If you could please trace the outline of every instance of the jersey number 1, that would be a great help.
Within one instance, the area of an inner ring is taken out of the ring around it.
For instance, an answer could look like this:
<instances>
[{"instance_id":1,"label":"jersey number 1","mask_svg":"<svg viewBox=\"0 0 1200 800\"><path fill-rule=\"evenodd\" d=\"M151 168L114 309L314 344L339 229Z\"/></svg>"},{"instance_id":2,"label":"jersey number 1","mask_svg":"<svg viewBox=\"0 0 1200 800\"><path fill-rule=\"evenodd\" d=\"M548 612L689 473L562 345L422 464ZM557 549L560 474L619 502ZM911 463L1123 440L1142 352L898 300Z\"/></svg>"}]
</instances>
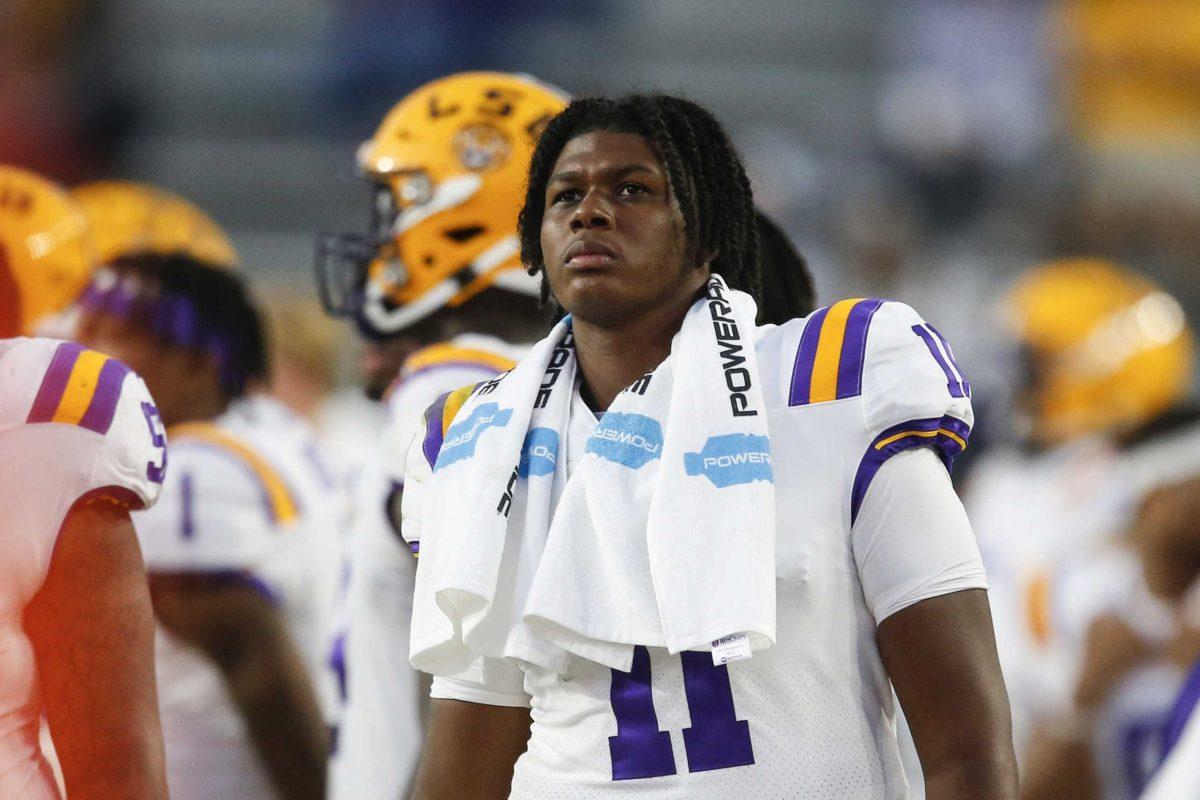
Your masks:
<instances>
[{"instance_id":1,"label":"jersey number 1","mask_svg":"<svg viewBox=\"0 0 1200 800\"><path fill-rule=\"evenodd\" d=\"M727 665L713 666L710 653L686 651L681 653L685 694L693 726L682 731L689 772L709 771L753 764L754 760L748 721L736 719ZM609 740L614 780L629 780L673 775L677 773L669 732L659 730L652 694L650 657L646 646L635 646L631 672L612 671L611 701L619 732Z\"/></svg>"}]
</instances>

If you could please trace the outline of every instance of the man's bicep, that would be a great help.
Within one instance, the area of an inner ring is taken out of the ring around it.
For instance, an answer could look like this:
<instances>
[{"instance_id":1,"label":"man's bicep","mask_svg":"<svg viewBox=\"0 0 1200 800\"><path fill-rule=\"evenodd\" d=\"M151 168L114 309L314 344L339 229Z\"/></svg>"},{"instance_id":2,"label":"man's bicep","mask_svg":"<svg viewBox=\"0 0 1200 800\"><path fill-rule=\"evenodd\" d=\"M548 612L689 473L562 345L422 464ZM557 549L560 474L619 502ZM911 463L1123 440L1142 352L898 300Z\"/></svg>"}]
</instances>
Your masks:
<instances>
[{"instance_id":1,"label":"man's bicep","mask_svg":"<svg viewBox=\"0 0 1200 800\"><path fill-rule=\"evenodd\" d=\"M162 775L162 744L158 718L153 649L154 621L138 542L127 511L101 498L77 505L68 516L59 535L46 581L26 611L26 626L34 645L47 717L69 787L113 780L106 768L121 762L132 767L121 777L140 783L136 797L155 792Z\"/></svg>"},{"instance_id":2,"label":"man's bicep","mask_svg":"<svg viewBox=\"0 0 1200 800\"><path fill-rule=\"evenodd\" d=\"M878 624L901 609L925 599L966 589L987 587L983 565L971 526L943 463L931 449L923 448L899 452L883 464L871 483L852 528L851 545L868 607Z\"/></svg>"},{"instance_id":3,"label":"man's bicep","mask_svg":"<svg viewBox=\"0 0 1200 800\"><path fill-rule=\"evenodd\" d=\"M439 800L465 797L500 800L509 796L514 766L526 746L530 733L531 720L528 708L491 705L447 699L434 699L414 792L413 800Z\"/></svg>"}]
</instances>

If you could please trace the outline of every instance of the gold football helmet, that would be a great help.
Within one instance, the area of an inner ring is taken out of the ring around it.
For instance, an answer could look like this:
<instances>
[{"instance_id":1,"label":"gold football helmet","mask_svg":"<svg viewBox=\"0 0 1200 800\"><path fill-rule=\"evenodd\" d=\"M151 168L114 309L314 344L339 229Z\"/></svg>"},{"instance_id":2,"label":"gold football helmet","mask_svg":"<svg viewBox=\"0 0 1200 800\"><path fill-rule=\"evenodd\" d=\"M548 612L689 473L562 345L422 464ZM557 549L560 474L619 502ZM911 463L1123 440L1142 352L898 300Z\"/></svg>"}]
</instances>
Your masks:
<instances>
[{"instance_id":1,"label":"gold football helmet","mask_svg":"<svg viewBox=\"0 0 1200 800\"><path fill-rule=\"evenodd\" d=\"M515 220L522 201L529 160L542 128L568 101L563 93L528 76L474 71L453 75L420 87L391 109L372 138L361 146L357 158L359 168L376 187L369 235L341 234L323 235L317 243L317 279L325 309L335 316L354 316L364 333L377 339L390 336L445 306L458 307L489 286L536 296L539 283L521 268Z\"/></svg>"},{"instance_id":2,"label":"gold football helmet","mask_svg":"<svg viewBox=\"0 0 1200 800\"><path fill-rule=\"evenodd\" d=\"M1179 302L1147 278L1101 260L1073 259L1052 262L1029 270L1021 276L1005 301L1018 342L1026 349L1031 370L1029 394L1025 399L1034 441L1050 445L1093 432L1124 432L1144 424L1184 399L1191 385L1194 339Z\"/></svg>"},{"instance_id":3,"label":"gold football helmet","mask_svg":"<svg viewBox=\"0 0 1200 800\"><path fill-rule=\"evenodd\" d=\"M87 284L95 263L94 252L85 215L64 189L32 173L10 166L0 165L0 338L36 334L39 323L67 307Z\"/></svg>"},{"instance_id":4,"label":"gold football helmet","mask_svg":"<svg viewBox=\"0 0 1200 800\"><path fill-rule=\"evenodd\" d=\"M229 268L237 267L239 260L236 252L219 226L207 215L193 204L173 193L150 185L124 181L100 181L82 185L72 190L73 195L88 217L99 260L104 263L124 254L147 252L163 254L182 252L214 266Z\"/></svg>"}]
</instances>

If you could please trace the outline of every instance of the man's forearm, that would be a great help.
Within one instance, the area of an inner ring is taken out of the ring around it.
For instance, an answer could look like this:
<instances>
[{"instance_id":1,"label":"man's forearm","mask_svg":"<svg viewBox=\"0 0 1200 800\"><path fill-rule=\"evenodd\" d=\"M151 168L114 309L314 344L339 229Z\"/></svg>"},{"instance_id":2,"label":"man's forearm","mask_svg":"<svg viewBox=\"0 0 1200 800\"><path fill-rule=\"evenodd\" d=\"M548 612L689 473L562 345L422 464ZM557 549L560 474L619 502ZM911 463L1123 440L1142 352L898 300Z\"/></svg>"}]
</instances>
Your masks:
<instances>
[{"instance_id":1,"label":"man's forearm","mask_svg":"<svg viewBox=\"0 0 1200 800\"><path fill-rule=\"evenodd\" d=\"M225 673L227 685L246 722L249 735L281 796L287 800L321 800L325 793L328 747L327 732L312 688L302 665L285 663L291 659L273 657L267 648L235 665Z\"/></svg>"},{"instance_id":2,"label":"man's forearm","mask_svg":"<svg viewBox=\"0 0 1200 800\"><path fill-rule=\"evenodd\" d=\"M999 746L982 752L965 753L944 763L925 769L926 800L1016 800L1018 796L1017 775L1010 754L1006 755Z\"/></svg>"}]
</instances>

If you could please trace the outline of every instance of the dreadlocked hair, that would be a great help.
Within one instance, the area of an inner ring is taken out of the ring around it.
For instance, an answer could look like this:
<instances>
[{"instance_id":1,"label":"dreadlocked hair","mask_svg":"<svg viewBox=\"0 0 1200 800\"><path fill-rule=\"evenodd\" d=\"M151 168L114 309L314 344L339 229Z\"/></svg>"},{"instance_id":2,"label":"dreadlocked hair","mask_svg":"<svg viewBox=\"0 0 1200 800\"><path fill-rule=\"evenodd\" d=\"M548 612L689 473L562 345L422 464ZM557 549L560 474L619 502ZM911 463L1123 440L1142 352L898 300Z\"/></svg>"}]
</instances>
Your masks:
<instances>
[{"instance_id":1,"label":"dreadlocked hair","mask_svg":"<svg viewBox=\"0 0 1200 800\"><path fill-rule=\"evenodd\" d=\"M655 150L666 170L670 187L682 215L688 244L698 253L713 254L710 270L723 276L728 284L760 300L761 288L758 235L751 185L739 156L720 124L709 112L691 101L659 94L610 98L601 96L575 99L546 125L532 155L525 198L518 219L522 261L531 275L542 274L542 300L550 299L540 236L545 207L545 188L561 151L570 140L593 131L639 134Z\"/></svg>"},{"instance_id":2,"label":"dreadlocked hair","mask_svg":"<svg viewBox=\"0 0 1200 800\"><path fill-rule=\"evenodd\" d=\"M144 326L164 343L208 353L218 361L221 392L230 400L244 395L251 381L267 379L268 351L261 316L244 282L233 273L183 253L161 254L146 252L117 257L103 267L79 301L86 312L116 316Z\"/></svg>"}]
</instances>

